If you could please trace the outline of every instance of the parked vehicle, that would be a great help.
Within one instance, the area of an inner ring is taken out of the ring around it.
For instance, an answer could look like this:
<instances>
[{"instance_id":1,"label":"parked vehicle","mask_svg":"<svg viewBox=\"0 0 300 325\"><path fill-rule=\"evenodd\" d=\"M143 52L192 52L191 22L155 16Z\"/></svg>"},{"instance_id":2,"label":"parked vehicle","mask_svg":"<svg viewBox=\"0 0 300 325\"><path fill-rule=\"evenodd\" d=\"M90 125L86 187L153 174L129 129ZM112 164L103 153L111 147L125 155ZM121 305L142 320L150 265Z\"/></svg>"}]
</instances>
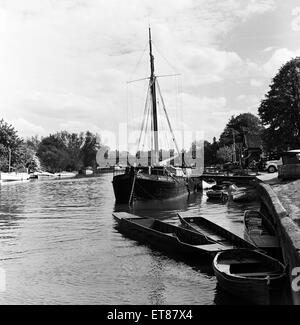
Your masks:
<instances>
[{"instance_id":1,"label":"parked vehicle","mask_svg":"<svg viewBox=\"0 0 300 325\"><path fill-rule=\"evenodd\" d=\"M270 173L274 173L278 171L278 166L281 165L282 165L282 159L278 159L280 160L274 160L266 161L265 163L265 167L264 167L266 171L268 171Z\"/></svg>"},{"instance_id":2,"label":"parked vehicle","mask_svg":"<svg viewBox=\"0 0 300 325\"><path fill-rule=\"evenodd\" d=\"M297 150L292 150L282 153L282 160L283 164L279 166L279 169L278 178L283 179L291 179L289 180L295 179L299 179L300 177L300 149L295 149Z\"/></svg>"}]
</instances>

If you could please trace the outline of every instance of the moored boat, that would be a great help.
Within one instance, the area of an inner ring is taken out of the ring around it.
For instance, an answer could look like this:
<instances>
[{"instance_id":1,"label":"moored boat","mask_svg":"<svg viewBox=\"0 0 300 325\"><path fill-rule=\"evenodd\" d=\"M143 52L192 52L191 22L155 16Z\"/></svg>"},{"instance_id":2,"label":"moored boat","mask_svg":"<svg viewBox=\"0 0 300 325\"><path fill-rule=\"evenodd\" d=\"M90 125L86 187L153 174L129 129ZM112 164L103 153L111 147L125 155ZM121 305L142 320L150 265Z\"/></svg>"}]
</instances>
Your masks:
<instances>
[{"instance_id":1,"label":"moored boat","mask_svg":"<svg viewBox=\"0 0 300 325\"><path fill-rule=\"evenodd\" d=\"M64 171L63 172L55 173L54 176L58 178L71 178L76 177L77 173L72 172L68 172Z\"/></svg>"},{"instance_id":2,"label":"moored boat","mask_svg":"<svg viewBox=\"0 0 300 325\"><path fill-rule=\"evenodd\" d=\"M199 256L214 257L219 252L232 249L234 247L225 246L216 242L208 237L194 231L193 231L151 218L142 218L126 213L114 213L113 215L117 223L117 227L120 232L132 238L154 246L165 251L171 252L175 254L184 254L186 258L194 255Z\"/></svg>"},{"instance_id":3,"label":"moored boat","mask_svg":"<svg viewBox=\"0 0 300 325\"><path fill-rule=\"evenodd\" d=\"M187 229L198 232L208 237L218 243L222 245L239 248L256 249L256 247L252 244L224 228L216 224L205 218L201 217L182 217L178 214L179 219L181 223L181 225Z\"/></svg>"},{"instance_id":4,"label":"moored boat","mask_svg":"<svg viewBox=\"0 0 300 325\"><path fill-rule=\"evenodd\" d=\"M243 187L239 187L232 185L230 191L232 195L232 200L235 202L242 202L240 203L247 202L251 202L257 199L257 194L255 188L249 187L251 188Z\"/></svg>"},{"instance_id":5,"label":"moored boat","mask_svg":"<svg viewBox=\"0 0 300 325\"><path fill-rule=\"evenodd\" d=\"M228 195L225 190L225 186L215 185L211 188L211 189L206 192L208 199L213 200L226 200L228 199Z\"/></svg>"},{"instance_id":6,"label":"moored boat","mask_svg":"<svg viewBox=\"0 0 300 325\"><path fill-rule=\"evenodd\" d=\"M270 221L261 212L252 210L246 210L244 213L245 238L250 241L256 246L268 252L274 251L275 252L280 249L279 239L277 238L275 229Z\"/></svg>"},{"instance_id":7,"label":"moored boat","mask_svg":"<svg viewBox=\"0 0 300 325\"><path fill-rule=\"evenodd\" d=\"M39 179L47 179L56 177L55 174L43 171L37 171L33 173L34 176Z\"/></svg>"},{"instance_id":8,"label":"moored boat","mask_svg":"<svg viewBox=\"0 0 300 325\"><path fill-rule=\"evenodd\" d=\"M206 180L208 181L202 180L202 189L210 189L214 186L217 185L216 181L212 179L210 180Z\"/></svg>"},{"instance_id":9,"label":"moored boat","mask_svg":"<svg viewBox=\"0 0 300 325\"><path fill-rule=\"evenodd\" d=\"M213 269L219 285L222 289L232 294L240 297L254 304L270 304L272 300L272 296L276 291L280 290L284 282L285 276L285 266L278 261L260 252L253 250L239 249L220 253L215 256L213 263Z\"/></svg>"},{"instance_id":10,"label":"moored boat","mask_svg":"<svg viewBox=\"0 0 300 325\"><path fill-rule=\"evenodd\" d=\"M163 200L177 198L184 195L189 195L190 191L197 189L198 184L192 176L192 169L187 163L184 158L183 151L185 150L179 148L168 115L160 89L158 78L155 73L154 64L154 56L152 50L152 45L151 30L149 27L149 43L150 67L151 73L149 78L149 82L145 113L141 130L136 157L140 157L141 151L150 153L146 160L142 162L144 166L136 167L132 166L126 168L125 172L113 176L113 187L116 200L117 203L131 203L135 200ZM158 118L160 105L162 110L162 117L165 117L171 137L172 144L166 151L170 151L170 156L165 159L159 156L162 154L162 144L159 143L159 122ZM145 149L141 142L143 138L142 135L147 129L151 130L151 142L151 148ZM177 166L173 166L177 157L182 158L180 162L176 162ZM141 165L137 161L136 165ZM163 164L170 164L168 166ZM173 148L176 148L176 152Z\"/></svg>"},{"instance_id":11,"label":"moored boat","mask_svg":"<svg viewBox=\"0 0 300 325\"><path fill-rule=\"evenodd\" d=\"M0 175L1 182L9 182L20 181L29 180L30 176L30 174L29 173L21 172L1 172Z\"/></svg>"}]
</instances>

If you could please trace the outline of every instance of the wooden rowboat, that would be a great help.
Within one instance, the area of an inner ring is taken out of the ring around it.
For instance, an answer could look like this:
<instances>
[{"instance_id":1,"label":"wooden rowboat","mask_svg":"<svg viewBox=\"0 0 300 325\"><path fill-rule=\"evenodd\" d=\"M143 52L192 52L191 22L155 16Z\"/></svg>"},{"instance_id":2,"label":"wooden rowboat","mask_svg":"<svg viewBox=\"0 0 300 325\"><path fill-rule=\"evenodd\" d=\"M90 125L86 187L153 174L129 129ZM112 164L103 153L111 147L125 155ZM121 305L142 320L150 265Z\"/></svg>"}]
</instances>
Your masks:
<instances>
[{"instance_id":1,"label":"wooden rowboat","mask_svg":"<svg viewBox=\"0 0 300 325\"><path fill-rule=\"evenodd\" d=\"M251 202L256 200L257 198L257 194L254 188L237 188L236 190L232 192L232 200L235 202L240 202L242 203L247 202Z\"/></svg>"},{"instance_id":2,"label":"wooden rowboat","mask_svg":"<svg viewBox=\"0 0 300 325\"><path fill-rule=\"evenodd\" d=\"M272 224L263 214L258 211L250 210L246 210L244 213L245 235L245 239L249 240L256 246L267 251L279 249L280 247L278 238L276 237L276 233L274 228Z\"/></svg>"},{"instance_id":3,"label":"wooden rowboat","mask_svg":"<svg viewBox=\"0 0 300 325\"><path fill-rule=\"evenodd\" d=\"M211 180L207 180L207 181L202 180L202 189L210 189L214 186L217 185L216 181L212 179Z\"/></svg>"},{"instance_id":4,"label":"wooden rowboat","mask_svg":"<svg viewBox=\"0 0 300 325\"><path fill-rule=\"evenodd\" d=\"M126 213L114 213L113 215L117 223L117 229L125 235L139 241L150 244L165 251L169 251L176 254L183 254L187 257L192 256L190 255L213 257L219 252L229 250L235 248L232 246L225 246L216 242L208 237L196 232L151 218L142 218Z\"/></svg>"},{"instance_id":5,"label":"wooden rowboat","mask_svg":"<svg viewBox=\"0 0 300 325\"><path fill-rule=\"evenodd\" d=\"M285 276L285 266L278 261L260 252L246 249L240 249L220 253L214 258L213 265L214 272L220 287L224 290L255 304L270 304L272 300L272 295L277 291L281 289Z\"/></svg>"},{"instance_id":6,"label":"wooden rowboat","mask_svg":"<svg viewBox=\"0 0 300 325\"><path fill-rule=\"evenodd\" d=\"M225 186L215 185L211 188L211 189L206 192L208 199L213 200L221 200L223 201L228 199L228 195L225 191Z\"/></svg>"},{"instance_id":7,"label":"wooden rowboat","mask_svg":"<svg viewBox=\"0 0 300 325\"><path fill-rule=\"evenodd\" d=\"M231 232L224 228L202 217L187 217L183 218L178 213L178 216L182 226L187 229L198 232L216 242L222 245L230 247L243 248L252 249L256 249L256 246Z\"/></svg>"}]
</instances>

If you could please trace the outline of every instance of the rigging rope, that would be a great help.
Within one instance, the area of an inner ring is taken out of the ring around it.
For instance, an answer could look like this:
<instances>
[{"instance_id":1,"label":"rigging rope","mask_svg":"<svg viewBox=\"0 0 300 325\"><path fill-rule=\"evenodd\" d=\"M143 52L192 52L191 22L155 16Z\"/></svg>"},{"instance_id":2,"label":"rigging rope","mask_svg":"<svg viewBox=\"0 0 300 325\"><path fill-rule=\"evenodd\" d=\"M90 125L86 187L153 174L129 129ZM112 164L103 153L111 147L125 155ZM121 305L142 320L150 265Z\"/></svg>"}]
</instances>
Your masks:
<instances>
[{"instance_id":1,"label":"rigging rope","mask_svg":"<svg viewBox=\"0 0 300 325\"><path fill-rule=\"evenodd\" d=\"M145 106L144 111L142 125L140 135L138 142L138 146L137 148L139 151L142 135L143 135L143 131L145 126L146 116L148 106L148 102L150 91L150 86L149 86L147 94Z\"/></svg>"},{"instance_id":2,"label":"rigging rope","mask_svg":"<svg viewBox=\"0 0 300 325\"><path fill-rule=\"evenodd\" d=\"M178 73L176 69L168 60L163 54L163 53L159 51L158 46L157 48L155 44L152 40L152 43L157 51L167 63L177 75Z\"/></svg>"},{"instance_id":3,"label":"rigging rope","mask_svg":"<svg viewBox=\"0 0 300 325\"><path fill-rule=\"evenodd\" d=\"M142 53L142 54L137 63L131 74L131 78L129 79L132 79L132 77L136 71L141 62L143 58L145 53L148 46L148 42L146 42L146 44Z\"/></svg>"},{"instance_id":4,"label":"rigging rope","mask_svg":"<svg viewBox=\"0 0 300 325\"><path fill-rule=\"evenodd\" d=\"M157 87L159 94L159 95L161 99L163 109L168 123L169 129L172 135L172 139L175 145L176 149L178 153L179 154L180 154L179 147L178 147L174 133L172 129L172 127L167 113L163 98L161 92L160 87L158 81L157 83Z\"/></svg>"}]
</instances>

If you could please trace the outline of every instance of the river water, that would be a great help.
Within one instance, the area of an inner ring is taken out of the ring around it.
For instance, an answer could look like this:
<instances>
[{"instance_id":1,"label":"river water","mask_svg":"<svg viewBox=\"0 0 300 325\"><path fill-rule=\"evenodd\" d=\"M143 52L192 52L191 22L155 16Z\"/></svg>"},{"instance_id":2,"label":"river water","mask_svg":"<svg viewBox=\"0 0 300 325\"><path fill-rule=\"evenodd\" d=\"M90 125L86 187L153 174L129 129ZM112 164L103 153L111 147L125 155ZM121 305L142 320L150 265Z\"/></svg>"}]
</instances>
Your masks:
<instances>
[{"instance_id":1,"label":"river water","mask_svg":"<svg viewBox=\"0 0 300 325\"><path fill-rule=\"evenodd\" d=\"M194 266L182 260L176 260L165 254L126 238L117 232L112 215L113 211L129 211L128 206L115 206L111 181L113 175L108 174L95 178L89 178L62 180L33 181L14 184L2 184L0 190L0 269L6 273L6 287L0 290L0 304L198 304L240 304L241 301L222 292L217 286L216 280L209 265ZM176 213L180 212L183 216L204 216L243 237L243 210L250 208L258 208L258 203L247 205L238 204L230 201L224 204L207 202L205 193L196 193L189 197L168 203L137 203L130 212L141 215L153 216L177 224Z\"/></svg>"}]
</instances>

